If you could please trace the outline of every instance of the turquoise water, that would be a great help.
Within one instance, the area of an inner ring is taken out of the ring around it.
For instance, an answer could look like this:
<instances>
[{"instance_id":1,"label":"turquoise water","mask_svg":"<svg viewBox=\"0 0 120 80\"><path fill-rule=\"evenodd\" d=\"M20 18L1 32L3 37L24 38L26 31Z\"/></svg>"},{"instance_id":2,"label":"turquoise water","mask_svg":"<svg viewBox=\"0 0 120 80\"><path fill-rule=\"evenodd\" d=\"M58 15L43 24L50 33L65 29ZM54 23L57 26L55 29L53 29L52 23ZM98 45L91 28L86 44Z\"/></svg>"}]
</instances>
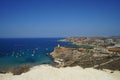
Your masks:
<instances>
[{"instance_id":1,"label":"turquoise water","mask_svg":"<svg viewBox=\"0 0 120 80\"><path fill-rule=\"evenodd\" d=\"M15 38L17 39L13 38L8 38L6 39L0 39L0 68L6 68L15 67L21 65L26 65L24 64L31 65L47 64L54 64L54 63L49 54L54 50L54 46L55 48L59 43L62 46L69 46L73 44L64 42L59 42L57 41L63 38Z\"/></svg>"}]
</instances>

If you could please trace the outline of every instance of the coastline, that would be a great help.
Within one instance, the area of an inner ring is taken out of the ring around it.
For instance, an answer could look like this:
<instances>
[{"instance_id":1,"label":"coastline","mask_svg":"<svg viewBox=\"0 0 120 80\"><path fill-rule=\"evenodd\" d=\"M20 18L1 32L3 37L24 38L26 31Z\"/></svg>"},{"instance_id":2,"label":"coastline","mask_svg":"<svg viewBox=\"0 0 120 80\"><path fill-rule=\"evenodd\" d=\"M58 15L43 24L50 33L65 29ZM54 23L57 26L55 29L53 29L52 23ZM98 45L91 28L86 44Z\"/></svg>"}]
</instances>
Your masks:
<instances>
[{"instance_id":1,"label":"coastline","mask_svg":"<svg viewBox=\"0 0 120 80\"><path fill-rule=\"evenodd\" d=\"M40 64L42 65L35 66L29 67L31 66L23 66L17 67L12 71L6 72L3 74L0 73L0 80L119 80L120 78L120 69L119 67L120 55L111 55L112 53L108 52L110 51L105 50L105 54L104 52L97 52L95 48L90 48L85 49L78 46L79 47L65 47L58 45L60 46L55 47L53 52L49 55L53 60L55 63L56 61L56 65ZM98 50L100 48L101 50L101 46L100 46L97 46ZM74 39L75 38L71 39L74 40ZM89 40L91 40L90 38ZM102 47L103 48L105 47ZM62 64L63 63L65 64Z\"/></svg>"},{"instance_id":2,"label":"coastline","mask_svg":"<svg viewBox=\"0 0 120 80\"><path fill-rule=\"evenodd\" d=\"M118 71L113 72L115 73L110 73L110 71L108 70L99 70L91 68L88 68L84 69L79 66L72 67L68 67L62 68L64 67L58 68L56 68L52 66L48 65L40 65L38 66L34 66L34 67L30 69L31 70L25 73L20 74L22 75L13 75L12 73L0 74L0 80L119 80L120 78L120 72Z\"/></svg>"}]
</instances>

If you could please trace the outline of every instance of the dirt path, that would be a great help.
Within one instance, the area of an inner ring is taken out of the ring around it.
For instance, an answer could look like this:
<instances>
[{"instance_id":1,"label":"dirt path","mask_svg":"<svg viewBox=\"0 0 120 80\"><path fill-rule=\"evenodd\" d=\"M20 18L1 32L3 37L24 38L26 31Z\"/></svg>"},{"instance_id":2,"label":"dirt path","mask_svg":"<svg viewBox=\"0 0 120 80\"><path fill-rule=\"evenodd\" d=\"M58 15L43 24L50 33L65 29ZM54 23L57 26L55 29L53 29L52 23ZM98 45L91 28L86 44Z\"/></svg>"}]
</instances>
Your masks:
<instances>
[{"instance_id":1,"label":"dirt path","mask_svg":"<svg viewBox=\"0 0 120 80\"><path fill-rule=\"evenodd\" d=\"M103 66L110 63L114 61L116 61L120 59L120 56L119 58L113 59L110 60L104 63L98 64L100 65L95 65L94 68L99 68L97 67Z\"/></svg>"}]
</instances>

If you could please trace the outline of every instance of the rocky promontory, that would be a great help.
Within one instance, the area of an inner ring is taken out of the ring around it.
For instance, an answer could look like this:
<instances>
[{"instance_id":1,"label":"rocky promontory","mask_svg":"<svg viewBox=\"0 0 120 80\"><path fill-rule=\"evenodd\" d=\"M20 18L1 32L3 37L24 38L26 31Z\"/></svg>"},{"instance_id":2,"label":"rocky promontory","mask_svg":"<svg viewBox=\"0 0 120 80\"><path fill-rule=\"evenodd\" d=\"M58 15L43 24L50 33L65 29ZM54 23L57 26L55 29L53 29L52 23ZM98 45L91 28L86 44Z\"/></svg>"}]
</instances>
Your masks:
<instances>
[{"instance_id":1,"label":"rocky promontory","mask_svg":"<svg viewBox=\"0 0 120 80\"><path fill-rule=\"evenodd\" d=\"M93 67L99 69L105 69L116 70L120 70L120 56L119 52L120 54L119 50L120 48L118 47L117 49L112 46L112 50L106 47L100 46L96 45L98 46L94 46L94 48L90 48L89 50L89 48L73 47L63 47L61 46L55 47L54 51L51 54L51 55L54 61L55 62L57 63L57 67L61 67L74 66L80 66L84 68ZM74 41L74 38L71 39ZM75 41L78 42L80 41Z\"/></svg>"}]
</instances>

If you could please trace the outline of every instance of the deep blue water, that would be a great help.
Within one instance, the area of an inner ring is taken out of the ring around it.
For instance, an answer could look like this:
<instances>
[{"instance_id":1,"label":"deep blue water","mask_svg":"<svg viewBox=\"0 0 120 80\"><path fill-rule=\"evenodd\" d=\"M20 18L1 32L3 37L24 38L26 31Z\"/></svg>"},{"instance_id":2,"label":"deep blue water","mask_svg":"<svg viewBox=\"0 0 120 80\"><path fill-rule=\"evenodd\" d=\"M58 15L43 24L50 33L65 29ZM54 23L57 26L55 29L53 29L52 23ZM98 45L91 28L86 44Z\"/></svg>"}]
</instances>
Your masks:
<instances>
[{"instance_id":1,"label":"deep blue water","mask_svg":"<svg viewBox=\"0 0 120 80\"><path fill-rule=\"evenodd\" d=\"M0 39L0 68L8 68L17 66L26 64L31 65L47 64L53 64L53 62L50 56L49 56L45 54L49 54L54 50L54 46L55 47L59 44L63 46L69 46L73 44L64 42L59 42L57 41L61 39L62 38L3 38L5 39Z\"/></svg>"}]
</instances>

